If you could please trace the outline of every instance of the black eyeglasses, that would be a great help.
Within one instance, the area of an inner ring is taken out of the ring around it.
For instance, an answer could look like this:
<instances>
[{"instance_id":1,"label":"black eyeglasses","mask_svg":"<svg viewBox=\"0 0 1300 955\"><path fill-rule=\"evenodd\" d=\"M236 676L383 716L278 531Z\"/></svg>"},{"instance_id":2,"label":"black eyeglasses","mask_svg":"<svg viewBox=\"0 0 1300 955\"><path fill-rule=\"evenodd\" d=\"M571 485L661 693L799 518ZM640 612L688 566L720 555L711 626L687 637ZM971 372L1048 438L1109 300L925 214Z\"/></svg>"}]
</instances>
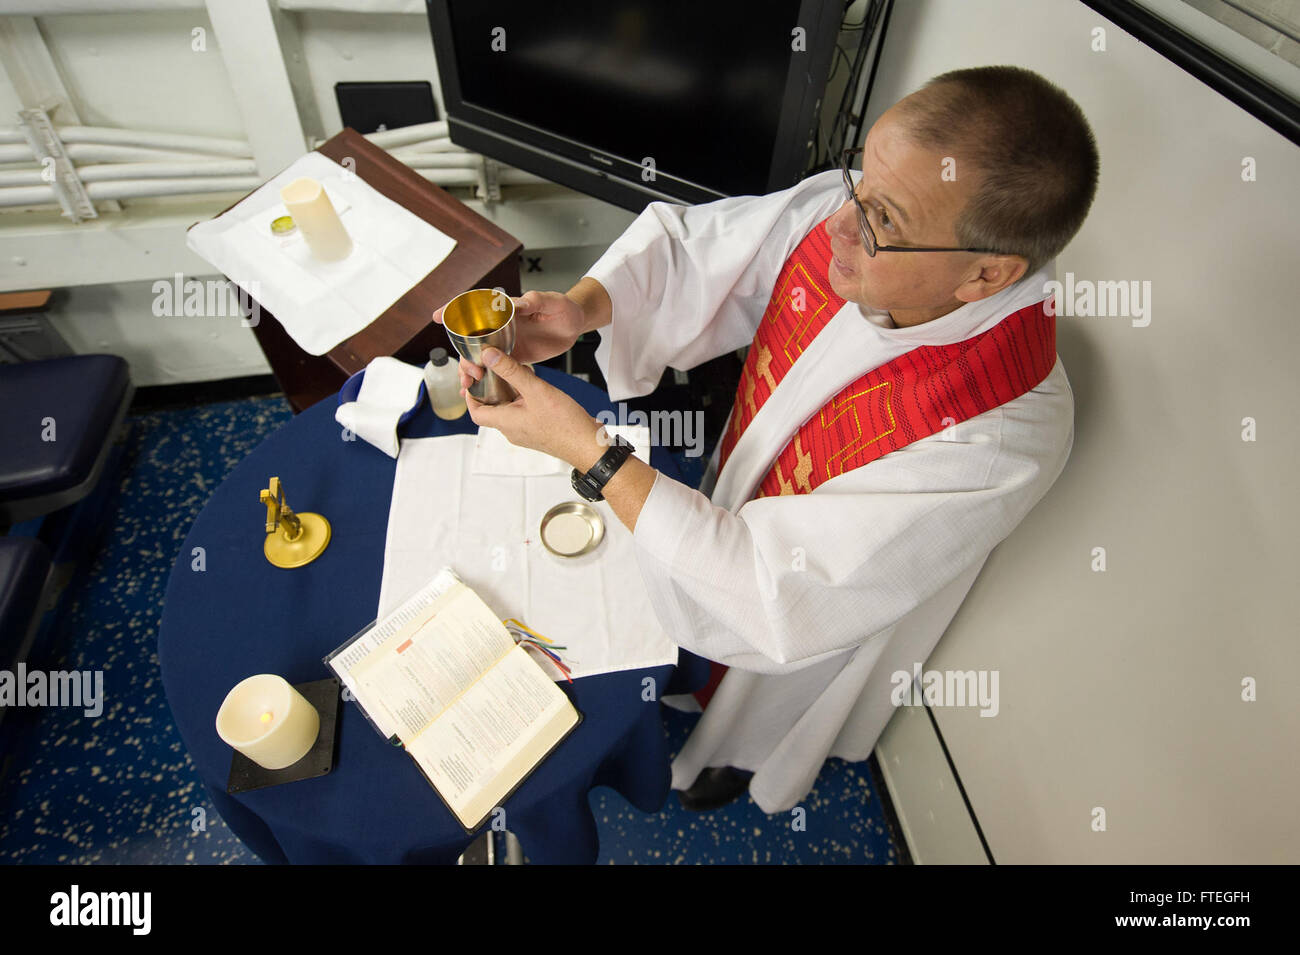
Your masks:
<instances>
[{"instance_id":1,"label":"black eyeglasses","mask_svg":"<svg viewBox=\"0 0 1300 955\"><path fill-rule=\"evenodd\" d=\"M1003 254L998 250L975 248L900 246L879 245L867 217L866 211L856 195L849 165L851 158L861 152L861 149L848 148L841 153L841 169L846 189L856 208L861 239L868 256L874 257L877 251L910 252L948 252L955 251Z\"/></svg>"}]
</instances>

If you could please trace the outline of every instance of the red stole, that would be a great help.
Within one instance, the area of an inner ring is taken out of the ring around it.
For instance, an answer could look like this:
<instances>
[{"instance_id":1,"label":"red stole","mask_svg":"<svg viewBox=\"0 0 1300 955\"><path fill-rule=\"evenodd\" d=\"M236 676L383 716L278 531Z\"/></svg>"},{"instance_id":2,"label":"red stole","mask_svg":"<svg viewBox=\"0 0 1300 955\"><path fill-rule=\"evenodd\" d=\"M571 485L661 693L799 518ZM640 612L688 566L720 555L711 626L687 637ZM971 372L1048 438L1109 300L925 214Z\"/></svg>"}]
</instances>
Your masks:
<instances>
[{"instance_id":1,"label":"red stole","mask_svg":"<svg viewBox=\"0 0 1300 955\"><path fill-rule=\"evenodd\" d=\"M1008 315L991 329L962 342L938 346L920 345L849 383L801 426L777 457L753 496L809 493L824 482L1025 394L1044 380L1055 364L1055 318L1039 302ZM741 434L802 353L846 302L832 291L827 275L832 252L824 220L812 229L786 260L745 361L730 425L722 438L719 468L720 474ZM696 695L706 704L725 669L714 664L714 680Z\"/></svg>"}]
</instances>

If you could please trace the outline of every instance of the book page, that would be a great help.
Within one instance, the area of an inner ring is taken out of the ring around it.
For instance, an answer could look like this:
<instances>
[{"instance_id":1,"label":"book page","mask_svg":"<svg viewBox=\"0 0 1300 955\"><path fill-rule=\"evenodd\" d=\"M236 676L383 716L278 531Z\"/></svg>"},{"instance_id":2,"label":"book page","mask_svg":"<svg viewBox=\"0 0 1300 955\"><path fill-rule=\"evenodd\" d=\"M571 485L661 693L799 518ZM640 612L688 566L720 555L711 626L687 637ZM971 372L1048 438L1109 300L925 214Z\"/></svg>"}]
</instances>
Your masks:
<instances>
[{"instance_id":1,"label":"book page","mask_svg":"<svg viewBox=\"0 0 1300 955\"><path fill-rule=\"evenodd\" d=\"M375 621L363 634L329 658L329 665L345 684L352 687L351 670L387 639L409 624L440 597L461 583L450 568L443 568L435 577L405 599L401 604L380 620Z\"/></svg>"},{"instance_id":2,"label":"book page","mask_svg":"<svg viewBox=\"0 0 1300 955\"><path fill-rule=\"evenodd\" d=\"M366 659L387 640L405 628L409 628L412 632L425 622L436 610L433 606L439 598L461 583L450 567L444 567L434 578L419 588L390 613L375 622L359 636L332 654L326 661L355 699L359 690L351 671ZM377 714L370 714L371 719L383 735L391 737L396 735L395 726L385 723Z\"/></svg>"},{"instance_id":3,"label":"book page","mask_svg":"<svg viewBox=\"0 0 1300 955\"><path fill-rule=\"evenodd\" d=\"M541 669L522 646L516 646L429 726L406 747L465 828L474 828L529 773L580 719L566 696Z\"/></svg>"},{"instance_id":4,"label":"book page","mask_svg":"<svg viewBox=\"0 0 1300 955\"><path fill-rule=\"evenodd\" d=\"M397 736L408 747L415 736L516 646L508 631L474 592L462 584L457 584L352 667L351 674L356 686L355 696L383 730Z\"/></svg>"}]
</instances>

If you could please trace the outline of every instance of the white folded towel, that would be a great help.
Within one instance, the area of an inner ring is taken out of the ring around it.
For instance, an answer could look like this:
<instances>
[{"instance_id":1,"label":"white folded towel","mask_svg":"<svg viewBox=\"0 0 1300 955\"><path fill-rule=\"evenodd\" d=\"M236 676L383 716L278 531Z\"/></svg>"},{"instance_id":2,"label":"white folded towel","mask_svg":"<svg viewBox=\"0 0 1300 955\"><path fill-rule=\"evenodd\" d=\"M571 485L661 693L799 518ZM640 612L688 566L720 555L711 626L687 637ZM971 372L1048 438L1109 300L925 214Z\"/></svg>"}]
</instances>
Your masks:
<instances>
[{"instance_id":1,"label":"white folded towel","mask_svg":"<svg viewBox=\"0 0 1300 955\"><path fill-rule=\"evenodd\" d=\"M367 365L356 400L339 405L335 417L337 422L393 458L397 458L399 449L397 428L400 417L419 402L419 390L423 380L423 369L389 357L377 357Z\"/></svg>"}]
</instances>

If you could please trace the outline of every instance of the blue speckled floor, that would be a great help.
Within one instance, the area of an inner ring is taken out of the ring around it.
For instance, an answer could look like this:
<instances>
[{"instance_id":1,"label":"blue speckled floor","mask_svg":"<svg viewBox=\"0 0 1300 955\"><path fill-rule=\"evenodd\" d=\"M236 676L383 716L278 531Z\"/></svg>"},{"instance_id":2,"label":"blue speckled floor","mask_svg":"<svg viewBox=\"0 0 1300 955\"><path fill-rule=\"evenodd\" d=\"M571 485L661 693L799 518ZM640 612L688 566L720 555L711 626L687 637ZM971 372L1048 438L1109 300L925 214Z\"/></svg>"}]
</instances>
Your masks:
<instances>
[{"instance_id":1,"label":"blue speckled floor","mask_svg":"<svg viewBox=\"0 0 1300 955\"><path fill-rule=\"evenodd\" d=\"M765 815L747 795L725 808L708 813L690 812L682 808L676 794L672 793L660 813L649 815L638 811L611 789L600 787L588 797L600 831L600 864L806 864L811 863L896 864L899 859L882 817L882 808L863 764L832 759L825 765L809 797L802 803L804 831L794 831L792 814ZM680 749L699 716L662 708L673 755Z\"/></svg>"},{"instance_id":2,"label":"blue speckled floor","mask_svg":"<svg viewBox=\"0 0 1300 955\"><path fill-rule=\"evenodd\" d=\"M172 724L157 672L156 635L169 569L191 523L223 478L268 434L292 416L283 399L248 399L135 416L117 486L109 503L109 528L94 561L73 581L61 604L55 657L28 665L50 669L102 669L114 688L102 715L91 721L70 709L11 710L3 729L13 739L0 789L0 863L259 863L216 814ZM672 794L660 814L642 814L610 789L598 789L589 796L600 833L602 863L891 863L899 861L864 765L831 760L807 801L806 831L793 831L790 816L766 816L746 797L725 809L706 814L686 813ZM696 716L664 710L673 753L682 745ZM698 479L702 459L681 459L684 479ZM195 808L204 810L206 829L194 831Z\"/></svg>"}]
</instances>

